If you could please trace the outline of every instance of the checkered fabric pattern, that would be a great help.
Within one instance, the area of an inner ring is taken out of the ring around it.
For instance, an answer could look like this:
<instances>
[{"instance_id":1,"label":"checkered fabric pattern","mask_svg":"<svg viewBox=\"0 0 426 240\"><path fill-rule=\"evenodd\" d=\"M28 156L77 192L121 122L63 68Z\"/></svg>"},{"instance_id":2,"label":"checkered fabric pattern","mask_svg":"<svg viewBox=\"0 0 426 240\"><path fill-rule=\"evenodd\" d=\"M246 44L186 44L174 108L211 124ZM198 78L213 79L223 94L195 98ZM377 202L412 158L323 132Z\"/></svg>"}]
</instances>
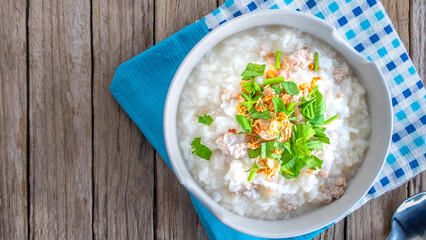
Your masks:
<instances>
[{"instance_id":1,"label":"checkered fabric pattern","mask_svg":"<svg viewBox=\"0 0 426 240\"><path fill-rule=\"evenodd\" d=\"M426 131L426 93L421 80L414 67L399 36L395 30L380 1L374 0L257 0L253 1L245 0L228 0L221 6L203 19L210 31L216 27L231 19L250 12L268 9L289 9L309 13L324 20L335 27L340 34L361 54L368 59L378 64L386 80L391 94L394 115L394 127L391 146L383 169L375 183L368 193L353 210L361 206L369 200L378 196L403 184L419 173L426 169L426 147L425 143Z\"/></svg>"}]
</instances>

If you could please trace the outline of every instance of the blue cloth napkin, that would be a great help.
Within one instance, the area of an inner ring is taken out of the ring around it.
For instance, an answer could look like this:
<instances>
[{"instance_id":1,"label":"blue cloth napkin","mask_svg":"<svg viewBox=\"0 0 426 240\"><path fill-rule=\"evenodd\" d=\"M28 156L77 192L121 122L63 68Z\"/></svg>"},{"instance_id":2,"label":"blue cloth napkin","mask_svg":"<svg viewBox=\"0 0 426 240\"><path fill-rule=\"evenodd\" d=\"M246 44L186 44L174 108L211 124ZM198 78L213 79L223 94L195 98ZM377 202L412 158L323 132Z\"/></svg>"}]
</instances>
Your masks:
<instances>
[{"instance_id":1,"label":"blue cloth napkin","mask_svg":"<svg viewBox=\"0 0 426 240\"><path fill-rule=\"evenodd\" d=\"M110 90L120 104L166 162L170 166L164 144L162 124L163 108L169 85L178 66L195 44L213 29L231 19L249 12L267 9L291 9L312 14L333 25L342 36L359 52L368 59L377 63L386 79L391 94L394 114L394 129L390 151L383 169L375 183L368 193L352 210L353 211L369 200L401 185L419 173L426 169L426 147L425 143L426 129L426 93L421 80L381 3L375 0L259 0L252 1L246 0L228 0L224 4L201 20L181 30L158 44L119 66L116 71ZM196 210L210 239L259 239L236 231L223 224L202 205L198 200L191 196ZM328 227L303 236L289 238L298 240L311 239Z\"/></svg>"}]
</instances>

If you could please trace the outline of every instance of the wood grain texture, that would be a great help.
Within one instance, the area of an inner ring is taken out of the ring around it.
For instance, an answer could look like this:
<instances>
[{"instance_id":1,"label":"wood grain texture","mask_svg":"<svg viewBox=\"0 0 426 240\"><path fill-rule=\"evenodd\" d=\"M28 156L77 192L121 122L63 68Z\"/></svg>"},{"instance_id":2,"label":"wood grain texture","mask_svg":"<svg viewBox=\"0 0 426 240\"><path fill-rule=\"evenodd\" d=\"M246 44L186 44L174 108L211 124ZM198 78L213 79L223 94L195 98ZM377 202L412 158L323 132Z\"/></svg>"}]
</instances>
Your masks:
<instances>
[{"instance_id":1,"label":"wood grain texture","mask_svg":"<svg viewBox=\"0 0 426 240\"><path fill-rule=\"evenodd\" d=\"M361 239L386 239L390 230L390 221L394 212L401 202L407 198L407 184L405 184L397 189L387 193L377 198L372 200L356 211L347 217L348 221L346 232L347 232L347 239L351 240L352 239L356 240Z\"/></svg>"},{"instance_id":2,"label":"wood grain texture","mask_svg":"<svg viewBox=\"0 0 426 240\"><path fill-rule=\"evenodd\" d=\"M410 3L410 56L419 75L422 80L424 85L426 84L426 38L425 34L426 30L426 1L422 0L411 0ZM420 192L426 191L426 171L418 175L411 180L409 184L409 196L412 196Z\"/></svg>"},{"instance_id":3,"label":"wood grain texture","mask_svg":"<svg viewBox=\"0 0 426 240\"><path fill-rule=\"evenodd\" d=\"M8 1L0 3L0 22L2 23L0 29L0 63L0 239L26 239L28 235L27 161L27 97L27 56L26 52L27 48L26 33L26 0L20 0L18 1Z\"/></svg>"},{"instance_id":4,"label":"wood grain texture","mask_svg":"<svg viewBox=\"0 0 426 240\"><path fill-rule=\"evenodd\" d=\"M54 1L42 0L5 0L0 3L0 144L0 239L208 239L193 207L189 195L109 92L109 87L116 67L120 64L184 27L200 19L220 5L225 0L120 0L116 1L86 0L81 1L63 0ZM320 234L316 239L384 239L388 234L391 215L398 205L407 197L426 190L426 171L399 188L371 201L342 221ZM381 0L409 53L422 80L426 81L426 38L426 2L422 0ZM30 7L27 25L27 3Z\"/></svg>"},{"instance_id":5,"label":"wood grain texture","mask_svg":"<svg viewBox=\"0 0 426 240\"><path fill-rule=\"evenodd\" d=\"M400 186L400 187L377 198L370 201L353 213L347 217L347 227L346 231L347 235L347 239L384 239L388 236L390 229L390 221L393 213L401 202L407 198L408 194L408 182ZM410 10L409 1L383 0L382 2L384 6L407 50L407 52L410 48L409 33L409 8Z\"/></svg>"},{"instance_id":6,"label":"wood grain texture","mask_svg":"<svg viewBox=\"0 0 426 240\"><path fill-rule=\"evenodd\" d=\"M409 15L410 7L410 1L406 0L381 0L382 3L393 24L405 46L408 52L409 51L410 41L409 28L410 30L410 13Z\"/></svg>"},{"instance_id":7,"label":"wood grain texture","mask_svg":"<svg viewBox=\"0 0 426 240\"><path fill-rule=\"evenodd\" d=\"M424 84L426 83L426 21L426 1L422 0L411 0L410 5L410 56L416 68L418 73Z\"/></svg>"},{"instance_id":8,"label":"wood grain texture","mask_svg":"<svg viewBox=\"0 0 426 240\"><path fill-rule=\"evenodd\" d=\"M157 207L156 218L156 235L157 239L207 239L205 232L192 205L189 195L170 170L161 158L157 153L156 158L156 203ZM189 0L185 1L171 0L155 0L155 44L184 27L197 21L216 8L217 4L216 0Z\"/></svg>"},{"instance_id":9,"label":"wood grain texture","mask_svg":"<svg viewBox=\"0 0 426 240\"><path fill-rule=\"evenodd\" d=\"M156 156L156 165L157 169L156 176L156 195L157 199L156 216L156 239L164 240L175 239L208 239L204 229L195 211L188 193L178 181L175 176L157 153Z\"/></svg>"},{"instance_id":10,"label":"wood grain texture","mask_svg":"<svg viewBox=\"0 0 426 240\"><path fill-rule=\"evenodd\" d=\"M90 1L59 0L61 1L35 0L29 2L29 34L30 42L29 46L30 62L30 144L30 239L92 239L92 171L91 81Z\"/></svg>"},{"instance_id":11,"label":"wood grain texture","mask_svg":"<svg viewBox=\"0 0 426 240\"><path fill-rule=\"evenodd\" d=\"M329 239L336 240L344 240L345 238L345 220L347 219L344 219L338 222L334 225L314 238L314 240L331 240Z\"/></svg>"},{"instance_id":12,"label":"wood grain texture","mask_svg":"<svg viewBox=\"0 0 426 240\"><path fill-rule=\"evenodd\" d=\"M94 231L95 239L154 239L154 151L151 145L143 136L136 126L112 96L109 89L116 68L120 64L153 45L153 1L135 0L106 1L98 0L93 0L93 35L94 69L93 91L94 125Z\"/></svg>"}]
</instances>

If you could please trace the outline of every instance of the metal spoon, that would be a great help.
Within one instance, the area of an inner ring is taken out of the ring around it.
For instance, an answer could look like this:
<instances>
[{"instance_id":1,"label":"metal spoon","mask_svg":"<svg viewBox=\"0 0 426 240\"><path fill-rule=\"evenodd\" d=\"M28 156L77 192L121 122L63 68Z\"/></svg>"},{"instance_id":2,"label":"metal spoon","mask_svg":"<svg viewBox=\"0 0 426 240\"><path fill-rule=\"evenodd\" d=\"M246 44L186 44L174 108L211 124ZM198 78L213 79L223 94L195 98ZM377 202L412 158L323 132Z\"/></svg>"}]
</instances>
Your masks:
<instances>
[{"instance_id":1,"label":"metal spoon","mask_svg":"<svg viewBox=\"0 0 426 240\"><path fill-rule=\"evenodd\" d=\"M397 209L394 214L392 218L391 225L391 231L387 239L388 240L417 240L426 239L426 192L422 192L405 200Z\"/></svg>"}]
</instances>

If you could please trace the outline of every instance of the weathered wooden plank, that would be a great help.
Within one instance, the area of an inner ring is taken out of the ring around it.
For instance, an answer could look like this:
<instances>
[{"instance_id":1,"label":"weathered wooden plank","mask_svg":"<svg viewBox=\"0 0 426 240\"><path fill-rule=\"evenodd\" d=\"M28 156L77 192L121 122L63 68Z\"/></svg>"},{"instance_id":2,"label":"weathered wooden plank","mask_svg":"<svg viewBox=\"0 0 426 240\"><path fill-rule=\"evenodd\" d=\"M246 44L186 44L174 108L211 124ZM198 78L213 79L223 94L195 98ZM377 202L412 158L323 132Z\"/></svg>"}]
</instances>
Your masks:
<instances>
[{"instance_id":1,"label":"weathered wooden plank","mask_svg":"<svg viewBox=\"0 0 426 240\"><path fill-rule=\"evenodd\" d=\"M426 172L422 172L417 176L412 179L409 183L409 191L408 193L410 197L421 192L422 192L426 191Z\"/></svg>"},{"instance_id":2,"label":"weathered wooden plank","mask_svg":"<svg viewBox=\"0 0 426 240\"><path fill-rule=\"evenodd\" d=\"M409 26L410 16L410 1L390 0L381 0L382 3L393 24L397 31L400 37L408 51L410 46L410 30Z\"/></svg>"},{"instance_id":3,"label":"weathered wooden plank","mask_svg":"<svg viewBox=\"0 0 426 240\"><path fill-rule=\"evenodd\" d=\"M372 200L356 211L347 217L348 218L347 227L347 239L386 239L389 233L391 217L398 206L407 196L407 184L405 184L397 189Z\"/></svg>"},{"instance_id":4,"label":"weathered wooden plank","mask_svg":"<svg viewBox=\"0 0 426 240\"><path fill-rule=\"evenodd\" d=\"M94 124L94 221L93 226L96 239L154 239L154 150L125 112L114 99L110 92L109 87L115 71L118 65L139 53L153 44L153 1L135 0L104 1L99 0L93 0L93 27L94 72L93 89Z\"/></svg>"},{"instance_id":5,"label":"weathered wooden plank","mask_svg":"<svg viewBox=\"0 0 426 240\"><path fill-rule=\"evenodd\" d=\"M426 83L426 38L425 34L426 30L426 1L422 0L410 0L410 5L410 56L415 66L420 77L423 81L423 83Z\"/></svg>"},{"instance_id":6,"label":"weathered wooden plank","mask_svg":"<svg viewBox=\"0 0 426 240\"><path fill-rule=\"evenodd\" d=\"M408 192L408 182L400 187L377 198L372 200L356 211L347 217L347 239L385 239L390 230L390 221L393 213L400 203L407 198ZM407 50L410 50L409 33L409 1L405 1L383 0L382 2L395 27Z\"/></svg>"},{"instance_id":7,"label":"weathered wooden plank","mask_svg":"<svg viewBox=\"0 0 426 240\"><path fill-rule=\"evenodd\" d=\"M426 84L426 39L425 35L426 29L426 1L422 0L411 0L410 3L410 56L413 62L420 77L423 81L423 84ZM426 191L426 172L423 172L411 180L409 184L409 197L423 191Z\"/></svg>"},{"instance_id":8,"label":"weathered wooden plank","mask_svg":"<svg viewBox=\"0 0 426 240\"><path fill-rule=\"evenodd\" d=\"M28 235L27 170L27 128L28 124L27 119L27 70L26 11L27 3L23 0L17 1L3 1L0 5L0 22L2 23L0 29L0 63L0 239L26 239Z\"/></svg>"},{"instance_id":9,"label":"weathered wooden plank","mask_svg":"<svg viewBox=\"0 0 426 240\"><path fill-rule=\"evenodd\" d=\"M30 239L92 239L92 145L91 78L90 1L61 0L61 1L35 0L29 2L29 9L30 99L30 229Z\"/></svg>"},{"instance_id":10,"label":"weathered wooden plank","mask_svg":"<svg viewBox=\"0 0 426 240\"><path fill-rule=\"evenodd\" d=\"M205 233L205 231L193 207L192 202L188 194L162 159L157 152L156 157L157 174L156 181L156 194L157 198L156 215L156 239L208 239Z\"/></svg>"},{"instance_id":11,"label":"weathered wooden plank","mask_svg":"<svg viewBox=\"0 0 426 240\"><path fill-rule=\"evenodd\" d=\"M336 240L345 239L345 219L343 219L325 231L321 233L321 234L314 238L314 240L327 240L331 239Z\"/></svg>"},{"instance_id":12,"label":"weathered wooden plank","mask_svg":"<svg viewBox=\"0 0 426 240\"><path fill-rule=\"evenodd\" d=\"M180 184L164 162L162 158L157 154L156 157L156 210L156 235L158 239L208 239L204 231L193 207L189 195ZM192 0L188 1L176 0L155 0L155 44L182 28L200 19L217 7L217 0Z\"/></svg>"}]
</instances>

